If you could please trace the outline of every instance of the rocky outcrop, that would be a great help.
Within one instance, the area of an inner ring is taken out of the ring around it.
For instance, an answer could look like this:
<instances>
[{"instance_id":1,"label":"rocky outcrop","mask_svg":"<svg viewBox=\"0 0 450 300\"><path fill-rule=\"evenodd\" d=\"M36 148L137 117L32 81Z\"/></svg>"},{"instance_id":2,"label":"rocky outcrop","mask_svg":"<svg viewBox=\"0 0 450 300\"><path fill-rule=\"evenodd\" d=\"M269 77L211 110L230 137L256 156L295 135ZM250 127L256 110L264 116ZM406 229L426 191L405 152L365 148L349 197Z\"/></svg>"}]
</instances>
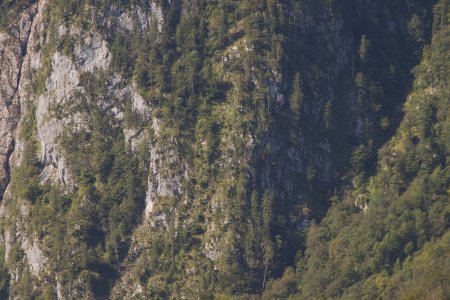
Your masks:
<instances>
[{"instance_id":1,"label":"rocky outcrop","mask_svg":"<svg viewBox=\"0 0 450 300\"><path fill-rule=\"evenodd\" d=\"M51 112L51 108L60 105L69 100L72 95L77 91L77 86L79 82L79 75L74 64L71 59L57 52L52 57L52 73L46 83L45 93L39 96L36 110L37 128L37 139L40 141L41 149L40 161L44 164L43 177L43 181L54 179L63 183L67 182L66 175L66 169L63 156L61 155L58 143L58 139L64 129L64 123L70 120L63 120L59 117L55 117ZM71 118L77 118L81 122L81 117L76 115Z\"/></svg>"},{"instance_id":2,"label":"rocky outcrop","mask_svg":"<svg viewBox=\"0 0 450 300\"><path fill-rule=\"evenodd\" d=\"M156 26L159 32L161 32L164 21L164 17L163 12L161 6L157 3L150 1L150 10L146 11L137 6L132 6L130 10L125 11L121 11L117 19L117 24L120 29L129 33L134 31L132 30L148 30L152 26Z\"/></svg>"},{"instance_id":3,"label":"rocky outcrop","mask_svg":"<svg viewBox=\"0 0 450 300\"><path fill-rule=\"evenodd\" d=\"M64 157L61 153L59 139L64 130L69 124L79 129L84 127L85 117L79 113L75 112L74 113L62 112L63 108L76 104L76 97L85 92L80 82L80 78L83 74L104 71L108 68L110 60L110 56L105 42L98 33L85 36L84 40L77 42L74 48L74 60L58 51L53 54L51 60L51 69L52 71L45 84L45 92L38 97L36 112L37 124L37 138L41 145L40 152L41 150L40 160L44 167L42 174L42 181L51 180L62 183L66 183L68 174ZM67 30L61 30L69 34Z\"/></svg>"},{"instance_id":4,"label":"rocky outcrop","mask_svg":"<svg viewBox=\"0 0 450 300\"><path fill-rule=\"evenodd\" d=\"M7 191L0 207L0 241L6 241L6 261L10 260L15 249L20 252L10 273L12 286L23 279L28 269L37 286L51 286L58 298L93 298L95 293L119 298L150 297L155 289L177 282L177 298L192 298L215 281L232 282L239 268L255 277L252 287L260 284L262 273L282 274L281 266L292 264L295 253L288 258L279 253L297 252L304 230L312 219L320 216L327 205L331 186L336 183L338 163L347 168L347 152L342 154L341 142L332 135L338 131L343 138L358 142L365 137L363 114L357 107L354 87L355 41L338 8L309 0L294 12L282 3L266 15L245 5L215 8L197 1L145 1L140 4L112 4L100 10L84 0L82 8L47 6L63 10L49 13L55 20L44 19L48 1L42 0L24 10L17 22L0 33L0 197ZM15 192L10 184L10 169L20 169L27 143L19 132L26 120L33 121L32 142L36 144L37 161L30 190ZM294 126L290 95L296 73L301 73L304 98L301 117ZM334 131L324 121L327 104L339 111L339 130ZM80 261L80 267L69 269L74 273L70 280L58 264L61 256ZM58 252L52 251L55 243L66 241L77 250L67 248ZM229 10L230 21L221 19L221 13ZM42 216L51 220L48 225L36 221ZM76 15L89 11L89 18Z\"/></svg>"},{"instance_id":5,"label":"rocky outcrop","mask_svg":"<svg viewBox=\"0 0 450 300\"><path fill-rule=\"evenodd\" d=\"M0 200L10 180L10 170L9 159L14 147L15 139L15 131L21 115L21 96L19 92L19 87L23 77L29 76L29 67L24 63L28 50L30 37L32 30L35 30L36 23L33 22L38 10L37 5L33 5L22 13L19 18L18 22L10 25L5 32L0 32Z\"/></svg>"}]
</instances>

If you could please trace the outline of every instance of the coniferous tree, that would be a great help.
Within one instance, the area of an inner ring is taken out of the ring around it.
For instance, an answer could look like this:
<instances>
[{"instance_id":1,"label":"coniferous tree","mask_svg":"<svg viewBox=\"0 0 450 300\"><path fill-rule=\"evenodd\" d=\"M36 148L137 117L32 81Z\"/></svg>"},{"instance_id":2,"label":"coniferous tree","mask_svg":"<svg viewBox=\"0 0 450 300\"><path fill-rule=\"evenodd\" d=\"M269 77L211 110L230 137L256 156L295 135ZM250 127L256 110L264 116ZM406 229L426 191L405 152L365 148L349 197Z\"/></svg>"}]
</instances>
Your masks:
<instances>
[{"instance_id":1,"label":"coniferous tree","mask_svg":"<svg viewBox=\"0 0 450 300\"><path fill-rule=\"evenodd\" d=\"M291 93L289 97L289 106L291 114L292 123L291 128L292 131L291 136L294 141L296 140L297 132L299 128L299 125L303 116L302 114L304 102L304 96L301 83L301 78L300 73L297 72L294 79Z\"/></svg>"},{"instance_id":2,"label":"coniferous tree","mask_svg":"<svg viewBox=\"0 0 450 300\"><path fill-rule=\"evenodd\" d=\"M365 63L367 60L371 44L369 40L366 36L367 35L363 34L360 41L359 51L359 55L361 60L361 62Z\"/></svg>"}]
</instances>

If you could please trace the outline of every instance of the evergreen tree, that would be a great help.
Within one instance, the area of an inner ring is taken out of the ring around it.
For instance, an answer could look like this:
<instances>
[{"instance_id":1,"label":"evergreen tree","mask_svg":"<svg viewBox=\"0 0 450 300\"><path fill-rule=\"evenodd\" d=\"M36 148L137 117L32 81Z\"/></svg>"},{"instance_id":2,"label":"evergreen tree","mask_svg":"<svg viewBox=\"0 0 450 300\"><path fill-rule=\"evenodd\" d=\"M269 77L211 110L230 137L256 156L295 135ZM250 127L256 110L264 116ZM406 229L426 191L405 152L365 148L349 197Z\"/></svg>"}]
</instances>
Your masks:
<instances>
[{"instance_id":1,"label":"evergreen tree","mask_svg":"<svg viewBox=\"0 0 450 300\"><path fill-rule=\"evenodd\" d=\"M292 90L289 99L289 106L291 114L291 118L292 122L291 127L291 134L293 141L295 141L298 133L300 123L303 117L303 111L304 95L302 90L301 79L300 75L297 71L292 86Z\"/></svg>"}]
</instances>

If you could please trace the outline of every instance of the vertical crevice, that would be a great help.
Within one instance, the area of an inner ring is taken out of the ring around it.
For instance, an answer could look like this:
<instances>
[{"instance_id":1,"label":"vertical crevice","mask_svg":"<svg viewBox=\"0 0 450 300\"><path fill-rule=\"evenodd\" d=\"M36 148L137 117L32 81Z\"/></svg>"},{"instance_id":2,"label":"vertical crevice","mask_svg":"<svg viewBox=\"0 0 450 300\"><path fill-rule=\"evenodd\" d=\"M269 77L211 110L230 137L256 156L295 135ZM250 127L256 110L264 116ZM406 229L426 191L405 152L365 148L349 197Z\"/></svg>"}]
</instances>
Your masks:
<instances>
[{"instance_id":1,"label":"vertical crevice","mask_svg":"<svg viewBox=\"0 0 450 300\"><path fill-rule=\"evenodd\" d=\"M4 176L0 182L0 201L3 200L3 196L9 185L11 176L10 158L14 151L15 141L14 133L21 118L21 108L20 97L18 94L23 74L22 76L24 61L28 54L29 39L33 30L35 18L38 12L38 5L33 5L35 6L28 9L28 21L30 25L23 28L20 27L20 24L17 24L18 45L20 49L20 52L18 58L18 69L14 89L11 96L5 100L5 107L4 109L8 111L8 117L7 115L8 122L13 121L9 130L1 137L6 139L8 134L11 134L11 140L6 148L6 153L2 153L1 155L5 156L5 160L3 166L1 166L4 170ZM20 39L21 33L24 28L26 30L25 38L22 40ZM15 108L11 107L16 97L18 97L17 102L17 107ZM20 23L21 19L17 22ZM11 115L9 114L13 111Z\"/></svg>"}]
</instances>

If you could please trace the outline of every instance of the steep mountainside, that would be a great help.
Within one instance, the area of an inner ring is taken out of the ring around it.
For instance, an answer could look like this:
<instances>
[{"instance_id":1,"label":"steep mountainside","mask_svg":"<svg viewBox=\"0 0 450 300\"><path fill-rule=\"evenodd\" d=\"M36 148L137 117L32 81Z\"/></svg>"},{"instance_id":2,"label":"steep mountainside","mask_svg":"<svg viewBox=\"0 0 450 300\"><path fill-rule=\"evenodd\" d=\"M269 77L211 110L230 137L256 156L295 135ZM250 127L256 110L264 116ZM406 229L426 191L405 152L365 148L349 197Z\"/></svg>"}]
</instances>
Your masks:
<instances>
[{"instance_id":1,"label":"steep mountainside","mask_svg":"<svg viewBox=\"0 0 450 300\"><path fill-rule=\"evenodd\" d=\"M444 288L448 262L448 233L449 220L448 179L449 123L448 119L449 1L407 0L291 0L149 0L145 1L93 0L0 1L0 298L23 299L110 299L184 299L243 297L288 298L362 298L424 295L432 289L436 298L449 294ZM428 262L441 268L434 273L428 269Z\"/></svg>"},{"instance_id":2,"label":"steep mountainside","mask_svg":"<svg viewBox=\"0 0 450 300\"><path fill-rule=\"evenodd\" d=\"M434 7L433 39L430 46L425 47L421 64L414 69L415 78L414 85L404 106L404 117L396 133L379 151L376 175L344 197L343 201L335 199L328 213L319 226L312 226L308 234L306 252L298 257L296 273L300 293L295 296L301 299L323 298L368 299L448 299L450 295L450 203L449 199L450 175L449 163L450 153L450 41L449 2L442 1ZM364 214L355 208L355 204L364 206ZM285 274L284 281L294 277Z\"/></svg>"}]
</instances>

